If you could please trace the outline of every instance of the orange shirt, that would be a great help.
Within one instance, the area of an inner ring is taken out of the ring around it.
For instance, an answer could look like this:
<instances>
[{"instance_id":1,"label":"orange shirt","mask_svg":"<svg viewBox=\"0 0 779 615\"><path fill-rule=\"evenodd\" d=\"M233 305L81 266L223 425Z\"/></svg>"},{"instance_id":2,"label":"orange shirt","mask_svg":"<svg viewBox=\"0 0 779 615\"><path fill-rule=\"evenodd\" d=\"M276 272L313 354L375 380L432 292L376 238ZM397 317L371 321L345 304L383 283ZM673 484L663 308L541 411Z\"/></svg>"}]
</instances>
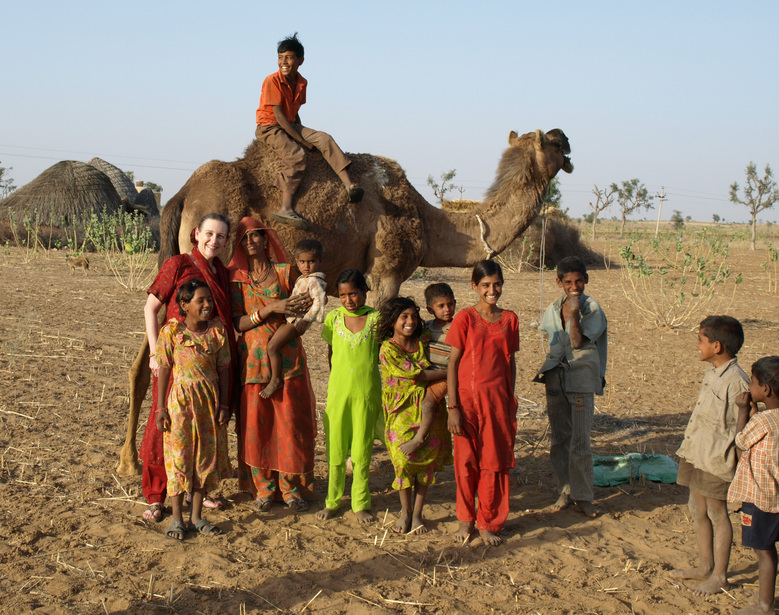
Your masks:
<instances>
[{"instance_id":1,"label":"orange shirt","mask_svg":"<svg viewBox=\"0 0 779 615\"><path fill-rule=\"evenodd\" d=\"M280 105L287 119L291 122L295 122L300 108L306 101L306 92L307 80L298 73L296 88L294 92L284 76L279 71L266 77L263 83L259 105L256 114L256 123L263 125L278 125L272 107Z\"/></svg>"}]
</instances>

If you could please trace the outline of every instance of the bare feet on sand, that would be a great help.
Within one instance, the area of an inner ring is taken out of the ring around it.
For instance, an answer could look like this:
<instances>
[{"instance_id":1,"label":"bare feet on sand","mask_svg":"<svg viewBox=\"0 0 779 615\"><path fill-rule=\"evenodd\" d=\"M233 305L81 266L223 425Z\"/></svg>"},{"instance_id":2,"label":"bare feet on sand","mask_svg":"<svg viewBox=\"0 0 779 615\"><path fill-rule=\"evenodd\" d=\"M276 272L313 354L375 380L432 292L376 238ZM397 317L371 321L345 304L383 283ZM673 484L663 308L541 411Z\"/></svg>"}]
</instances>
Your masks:
<instances>
[{"instance_id":1,"label":"bare feet on sand","mask_svg":"<svg viewBox=\"0 0 779 615\"><path fill-rule=\"evenodd\" d=\"M592 502L588 501L579 500L575 502L578 509L586 516L590 518L595 518L603 512L600 508L596 507Z\"/></svg>"},{"instance_id":2,"label":"bare feet on sand","mask_svg":"<svg viewBox=\"0 0 779 615\"><path fill-rule=\"evenodd\" d=\"M414 514L412 518L411 527L408 533L417 535L427 533L428 529L426 526L422 517Z\"/></svg>"},{"instance_id":3,"label":"bare feet on sand","mask_svg":"<svg viewBox=\"0 0 779 615\"><path fill-rule=\"evenodd\" d=\"M459 521L459 527L458 532L454 536L454 540L459 543L463 545L467 543L474 531L474 522L467 522Z\"/></svg>"},{"instance_id":4,"label":"bare feet on sand","mask_svg":"<svg viewBox=\"0 0 779 615\"><path fill-rule=\"evenodd\" d=\"M401 534L405 534L409 532L411 528L411 515L406 511L402 510L399 518L395 524L391 528L393 532Z\"/></svg>"},{"instance_id":5,"label":"bare feet on sand","mask_svg":"<svg viewBox=\"0 0 779 615\"><path fill-rule=\"evenodd\" d=\"M566 509L571 506L572 502L570 498L568 493L562 493L554 504L548 506L545 510L549 512L558 512Z\"/></svg>"},{"instance_id":6,"label":"bare feet on sand","mask_svg":"<svg viewBox=\"0 0 779 615\"><path fill-rule=\"evenodd\" d=\"M327 520L333 517L338 513L337 509L331 509L326 507L316 512L315 517L319 520Z\"/></svg>"},{"instance_id":7,"label":"bare feet on sand","mask_svg":"<svg viewBox=\"0 0 779 615\"><path fill-rule=\"evenodd\" d=\"M260 395L263 399L267 399L275 393L277 389L279 389L283 381L279 378L273 377L266 386L260 393Z\"/></svg>"},{"instance_id":8,"label":"bare feet on sand","mask_svg":"<svg viewBox=\"0 0 779 615\"><path fill-rule=\"evenodd\" d=\"M688 590L694 595L699 596L706 596L716 594L721 592L724 590L729 590L731 587L725 577L716 577L713 575L696 587Z\"/></svg>"},{"instance_id":9,"label":"bare feet on sand","mask_svg":"<svg viewBox=\"0 0 779 615\"><path fill-rule=\"evenodd\" d=\"M479 530L479 534L483 542L487 545L492 546L496 546L502 543L502 539L498 535L493 533L486 530Z\"/></svg>"},{"instance_id":10,"label":"bare feet on sand","mask_svg":"<svg viewBox=\"0 0 779 615\"><path fill-rule=\"evenodd\" d=\"M399 450L405 455L409 457L424 445L424 440L418 437L414 437L409 441L399 446Z\"/></svg>"},{"instance_id":11,"label":"bare feet on sand","mask_svg":"<svg viewBox=\"0 0 779 615\"><path fill-rule=\"evenodd\" d=\"M356 511L355 514L359 523L362 525L373 523L375 521L375 517L371 514L370 510L363 510L359 511Z\"/></svg>"}]
</instances>

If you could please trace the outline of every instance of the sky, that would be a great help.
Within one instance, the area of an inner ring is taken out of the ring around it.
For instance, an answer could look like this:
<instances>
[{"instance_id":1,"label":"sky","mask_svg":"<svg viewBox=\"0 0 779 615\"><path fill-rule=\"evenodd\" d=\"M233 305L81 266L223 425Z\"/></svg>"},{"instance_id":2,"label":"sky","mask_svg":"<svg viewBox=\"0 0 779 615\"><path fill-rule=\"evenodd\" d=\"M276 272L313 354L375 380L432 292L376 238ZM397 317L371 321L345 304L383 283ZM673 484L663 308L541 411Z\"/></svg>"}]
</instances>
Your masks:
<instances>
[{"instance_id":1,"label":"sky","mask_svg":"<svg viewBox=\"0 0 779 615\"><path fill-rule=\"evenodd\" d=\"M715 213L727 221L748 221L747 208L729 202L729 184L743 185L747 163L779 165L779 82L777 78L779 6L777 1L527 2L523 0L472 2L455 1L331 2L299 0L294 3L210 1L108 2L12 0L3 3L0 45L0 163L20 187L60 160L87 160L97 156L163 187L163 203L177 192L198 166L212 159L231 160L240 157L253 136L262 79L276 70L276 42L296 31L306 50L300 73L309 80L307 102L299 112L304 125L331 133L345 151L381 155L398 160L414 186L432 203L435 199L425 180L454 168L463 198L480 200L492 181L509 133L561 128L570 139L574 174L560 173L562 204L574 218L589 213L593 189L637 177L653 195L665 191L662 219L669 219L675 209L695 220L710 221ZM656 219L658 199L653 209L633 217ZM779 219L779 206L760 217L765 220ZM601 217L619 214L615 205Z\"/></svg>"}]
</instances>

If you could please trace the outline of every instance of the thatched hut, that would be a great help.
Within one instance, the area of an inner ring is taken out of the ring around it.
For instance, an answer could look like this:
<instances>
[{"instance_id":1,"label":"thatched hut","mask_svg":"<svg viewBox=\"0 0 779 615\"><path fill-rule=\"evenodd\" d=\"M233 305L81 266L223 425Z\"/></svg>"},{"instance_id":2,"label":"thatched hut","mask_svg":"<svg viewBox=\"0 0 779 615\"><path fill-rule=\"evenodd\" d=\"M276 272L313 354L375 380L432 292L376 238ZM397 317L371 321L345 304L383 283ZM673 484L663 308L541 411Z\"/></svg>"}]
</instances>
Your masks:
<instances>
[{"instance_id":1,"label":"thatched hut","mask_svg":"<svg viewBox=\"0 0 779 615\"><path fill-rule=\"evenodd\" d=\"M141 211L151 218L159 217L160 213L159 210L154 192L149 188L143 188L141 191L136 193L136 198L132 208L136 210Z\"/></svg>"},{"instance_id":2,"label":"thatched hut","mask_svg":"<svg viewBox=\"0 0 779 615\"><path fill-rule=\"evenodd\" d=\"M109 178L120 197L126 197L130 203L135 203L138 193L131 179L120 169L114 165L98 157L94 157L86 163L91 165L106 174Z\"/></svg>"},{"instance_id":3,"label":"thatched hut","mask_svg":"<svg viewBox=\"0 0 779 615\"><path fill-rule=\"evenodd\" d=\"M105 209L109 214L122 209L122 201L110 178L92 165L77 161L62 161L50 167L29 183L18 189L0 203L0 212L11 212L20 220L26 217L33 217L38 214L42 223L47 224L52 221L57 226L63 218L69 223L94 213L99 214Z\"/></svg>"}]
</instances>

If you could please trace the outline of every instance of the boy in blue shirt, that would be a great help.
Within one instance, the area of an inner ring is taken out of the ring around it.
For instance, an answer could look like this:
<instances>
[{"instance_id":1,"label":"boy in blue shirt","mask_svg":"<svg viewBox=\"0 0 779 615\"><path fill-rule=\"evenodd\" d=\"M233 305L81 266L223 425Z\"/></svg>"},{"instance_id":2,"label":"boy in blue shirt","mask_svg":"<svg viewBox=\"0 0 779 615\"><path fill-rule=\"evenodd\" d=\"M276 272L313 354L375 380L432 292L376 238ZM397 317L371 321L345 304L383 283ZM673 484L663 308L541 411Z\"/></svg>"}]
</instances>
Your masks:
<instances>
[{"instance_id":1,"label":"boy in blue shirt","mask_svg":"<svg viewBox=\"0 0 779 615\"><path fill-rule=\"evenodd\" d=\"M543 316L539 329L549 335L550 350L535 380L545 384L547 406L551 435L550 456L558 484L559 498L550 510L557 511L562 510L575 503L586 516L595 517L601 511L593 505L594 493L594 482L590 435L594 410L594 393L602 396L607 357L607 322L604 312L595 300L584 294L588 276L585 263L579 257L566 257L557 264L557 284L565 294L550 305Z\"/></svg>"}]
</instances>

